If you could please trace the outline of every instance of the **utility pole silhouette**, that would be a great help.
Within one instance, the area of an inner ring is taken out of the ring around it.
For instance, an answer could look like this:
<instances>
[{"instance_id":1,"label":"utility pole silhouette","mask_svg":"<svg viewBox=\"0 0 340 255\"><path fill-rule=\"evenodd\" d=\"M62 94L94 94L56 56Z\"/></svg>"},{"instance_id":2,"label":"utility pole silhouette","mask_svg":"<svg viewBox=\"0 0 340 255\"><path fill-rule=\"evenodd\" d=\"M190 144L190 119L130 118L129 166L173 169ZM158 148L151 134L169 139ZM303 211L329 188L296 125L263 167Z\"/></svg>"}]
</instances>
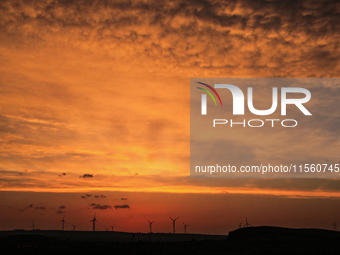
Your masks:
<instances>
[{"instance_id":1,"label":"utility pole silhouette","mask_svg":"<svg viewBox=\"0 0 340 255\"><path fill-rule=\"evenodd\" d=\"M187 225L183 222L185 234L186 234L186 227L190 225Z\"/></svg>"},{"instance_id":2,"label":"utility pole silhouette","mask_svg":"<svg viewBox=\"0 0 340 255\"><path fill-rule=\"evenodd\" d=\"M149 222L150 232L148 233L152 233L152 224L156 221L150 222L148 219L147 221Z\"/></svg>"},{"instance_id":3,"label":"utility pole silhouette","mask_svg":"<svg viewBox=\"0 0 340 255\"><path fill-rule=\"evenodd\" d=\"M94 214L94 218L89 222L93 222L93 231L95 231L95 223L99 221L96 220L96 214Z\"/></svg>"},{"instance_id":4,"label":"utility pole silhouette","mask_svg":"<svg viewBox=\"0 0 340 255\"><path fill-rule=\"evenodd\" d=\"M33 231L35 227L34 222L33 220L32 222L32 229Z\"/></svg>"},{"instance_id":5,"label":"utility pole silhouette","mask_svg":"<svg viewBox=\"0 0 340 255\"><path fill-rule=\"evenodd\" d=\"M62 222L62 231L64 231L64 224L66 223L64 219L65 216L63 216L63 219L59 222Z\"/></svg>"},{"instance_id":6,"label":"utility pole silhouette","mask_svg":"<svg viewBox=\"0 0 340 255\"><path fill-rule=\"evenodd\" d=\"M115 225L114 225L112 227L111 225L112 232L113 230Z\"/></svg>"},{"instance_id":7,"label":"utility pole silhouette","mask_svg":"<svg viewBox=\"0 0 340 255\"><path fill-rule=\"evenodd\" d=\"M75 230L77 226L78 225L73 225L72 223L73 229L74 232Z\"/></svg>"},{"instance_id":8,"label":"utility pole silhouette","mask_svg":"<svg viewBox=\"0 0 340 255\"><path fill-rule=\"evenodd\" d=\"M247 221L247 217L246 220L246 225L245 223L244 227L251 227L251 223L250 225Z\"/></svg>"},{"instance_id":9,"label":"utility pole silhouette","mask_svg":"<svg viewBox=\"0 0 340 255\"><path fill-rule=\"evenodd\" d=\"M175 223L178 218L179 220L179 217L175 218L177 219L171 219L173 218L169 217L173 222L173 232L175 235Z\"/></svg>"}]
</instances>

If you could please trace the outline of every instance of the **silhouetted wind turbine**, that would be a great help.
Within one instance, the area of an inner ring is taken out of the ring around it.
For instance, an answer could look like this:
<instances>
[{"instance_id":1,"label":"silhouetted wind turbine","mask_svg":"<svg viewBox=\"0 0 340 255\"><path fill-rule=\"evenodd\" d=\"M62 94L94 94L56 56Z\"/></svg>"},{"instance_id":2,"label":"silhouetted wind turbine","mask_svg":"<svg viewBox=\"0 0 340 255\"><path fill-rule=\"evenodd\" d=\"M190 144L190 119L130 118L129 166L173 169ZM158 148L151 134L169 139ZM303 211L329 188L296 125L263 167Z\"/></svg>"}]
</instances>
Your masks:
<instances>
[{"instance_id":1,"label":"silhouetted wind turbine","mask_svg":"<svg viewBox=\"0 0 340 255\"><path fill-rule=\"evenodd\" d=\"M62 222L62 230L64 230L64 224L66 223L64 219L65 216L63 216L63 219L59 222Z\"/></svg>"},{"instance_id":2,"label":"silhouetted wind turbine","mask_svg":"<svg viewBox=\"0 0 340 255\"><path fill-rule=\"evenodd\" d=\"M113 232L113 230L115 225L111 226L110 226Z\"/></svg>"},{"instance_id":3,"label":"silhouetted wind turbine","mask_svg":"<svg viewBox=\"0 0 340 255\"><path fill-rule=\"evenodd\" d=\"M245 223L244 227L251 227L251 223L250 225L247 221L247 217L246 220L246 225Z\"/></svg>"},{"instance_id":4,"label":"silhouetted wind turbine","mask_svg":"<svg viewBox=\"0 0 340 255\"><path fill-rule=\"evenodd\" d=\"M110 230L108 229L110 228L105 228L106 231Z\"/></svg>"},{"instance_id":5,"label":"silhouetted wind turbine","mask_svg":"<svg viewBox=\"0 0 340 255\"><path fill-rule=\"evenodd\" d=\"M242 221L239 225L239 228L242 228Z\"/></svg>"},{"instance_id":6,"label":"silhouetted wind turbine","mask_svg":"<svg viewBox=\"0 0 340 255\"><path fill-rule=\"evenodd\" d=\"M152 224L156 221L151 222L148 220L147 220L149 223L150 229L150 233L152 233Z\"/></svg>"},{"instance_id":7,"label":"silhouetted wind turbine","mask_svg":"<svg viewBox=\"0 0 340 255\"><path fill-rule=\"evenodd\" d=\"M34 230L35 224L34 226L34 221L32 221L32 230Z\"/></svg>"},{"instance_id":8,"label":"silhouetted wind turbine","mask_svg":"<svg viewBox=\"0 0 340 255\"><path fill-rule=\"evenodd\" d=\"M73 225L72 223L73 229L74 232L75 230L77 225Z\"/></svg>"},{"instance_id":9,"label":"silhouetted wind turbine","mask_svg":"<svg viewBox=\"0 0 340 255\"><path fill-rule=\"evenodd\" d=\"M186 227L190 225L187 225L183 222L185 234L186 234Z\"/></svg>"},{"instance_id":10,"label":"silhouetted wind turbine","mask_svg":"<svg viewBox=\"0 0 340 255\"><path fill-rule=\"evenodd\" d=\"M179 220L179 217L175 219L173 219L170 217L169 217L173 222L173 232L175 235L175 223L178 218Z\"/></svg>"},{"instance_id":11,"label":"silhouetted wind turbine","mask_svg":"<svg viewBox=\"0 0 340 255\"><path fill-rule=\"evenodd\" d=\"M96 216L94 213L94 218L89 222L93 222L93 231L95 231L95 222L99 222L96 220Z\"/></svg>"}]
</instances>

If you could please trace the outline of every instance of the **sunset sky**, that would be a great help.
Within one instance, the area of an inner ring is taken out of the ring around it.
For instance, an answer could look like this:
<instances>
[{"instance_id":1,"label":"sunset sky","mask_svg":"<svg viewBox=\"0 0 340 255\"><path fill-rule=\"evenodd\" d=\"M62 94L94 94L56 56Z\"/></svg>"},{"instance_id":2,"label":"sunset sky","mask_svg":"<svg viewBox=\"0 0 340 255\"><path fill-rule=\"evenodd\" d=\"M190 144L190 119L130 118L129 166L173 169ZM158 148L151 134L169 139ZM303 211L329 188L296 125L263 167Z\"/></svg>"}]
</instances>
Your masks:
<instances>
[{"instance_id":1,"label":"sunset sky","mask_svg":"<svg viewBox=\"0 0 340 255\"><path fill-rule=\"evenodd\" d=\"M266 1L262 0L216 1L212 0L138 1L23 1L0 1L0 206L1 210L0 229L31 228L32 220L39 229L61 229L60 221L65 214L66 229L72 229L72 224L76 224L83 230L92 230L90 221L96 212L100 231L114 224L116 230L148 232L148 220L156 221L153 227L154 232L172 232L172 223L168 217L178 217L178 232L183 232L183 222L190 225L187 232L227 234L247 218L252 225L271 225L287 227L309 227L332 229L332 222L340 222L340 180L334 179L190 179L190 78L199 77L263 78L268 77L340 77L340 3L336 1ZM327 151L332 162L339 163L340 144L339 139L340 116L339 103L333 95L340 95L339 85L314 88L319 93L311 107L321 107L317 115L325 114L323 125L315 123L315 128L309 127L306 137L315 147L298 146L297 150L306 150L312 159L318 152ZM265 157L260 148L265 147L262 137L253 137L249 148L255 158ZM293 143L295 139L280 139L282 151ZM230 151L237 158L241 149L237 146Z\"/></svg>"}]
</instances>

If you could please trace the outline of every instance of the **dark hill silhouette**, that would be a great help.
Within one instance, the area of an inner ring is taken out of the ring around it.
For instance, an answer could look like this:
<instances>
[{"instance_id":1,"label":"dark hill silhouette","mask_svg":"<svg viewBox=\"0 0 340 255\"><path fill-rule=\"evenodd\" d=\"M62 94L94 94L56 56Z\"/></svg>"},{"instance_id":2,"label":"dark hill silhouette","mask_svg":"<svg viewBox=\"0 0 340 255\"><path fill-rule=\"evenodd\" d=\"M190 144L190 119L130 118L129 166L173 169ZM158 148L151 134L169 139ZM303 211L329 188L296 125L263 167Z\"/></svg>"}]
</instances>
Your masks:
<instances>
[{"instance_id":1,"label":"dark hill silhouette","mask_svg":"<svg viewBox=\"0 0 340 255\"><path fill-rule=\"evenodd\" d=\"M0 246L3 254L27 254L27 251L32 251L32 254L73 254L122 254L126 255L135 254L179 255L184 254L206 255L207 254L276 254L280 255L295 254L340 254L340 232L317 229L292 229L276 227L251 227L234 230L230 232L228 237L224 236L217 236L185 234L168 234L160 233L150 234L107 231L24 231L20 232L14 231L0 231Z\"/></svg>"},{"instance_id":2,"label":"dark hill silhouette","mask_svg":"<svg viewBox=\"0 0 340 255\"><path fill-rule=\"evenodd\" d=\"M295 229L278 227L264 226L259 227L253 227L237 229L237 230L229 232L228 241L235 241L247 239L248 240L266 239L270 240L274 240L284 238L292 239L296 238L301 240L302 239L335 239L340 238L340 232L330 230L316 229Z\"/></svg>"},{"instance_id":3,"label":"dark hill silhouette","mask_svg":"<svg viewBox=\"0 0 340 255\"><path fill-rule=\"evenodd\" d=\"M340 232L320 229L295 229L276 227L263 226L261 227L251 227L238 229L229 233L227 241L231 248L230 251L236 249L243 254L340 254ZM255 251L260 251L263 253L252 253Z\"/></svg>"},{"instance_id":4,"label":"dark hill silhouette","mask_svg":"<svg viewBox=\"0 0 340 255\"><path fill-rule=\"evenodd\" d=\"M13 235L4 237L0 239L0 245L2 248L2 250L7 250L13 252L13 254L17 251L47 251L53 249L61 249L65 248L65 242L54 238L48 237L42 235L32 234L27 235L25 234L21 234L17 235Z\"/></svg>"}]
</instances>

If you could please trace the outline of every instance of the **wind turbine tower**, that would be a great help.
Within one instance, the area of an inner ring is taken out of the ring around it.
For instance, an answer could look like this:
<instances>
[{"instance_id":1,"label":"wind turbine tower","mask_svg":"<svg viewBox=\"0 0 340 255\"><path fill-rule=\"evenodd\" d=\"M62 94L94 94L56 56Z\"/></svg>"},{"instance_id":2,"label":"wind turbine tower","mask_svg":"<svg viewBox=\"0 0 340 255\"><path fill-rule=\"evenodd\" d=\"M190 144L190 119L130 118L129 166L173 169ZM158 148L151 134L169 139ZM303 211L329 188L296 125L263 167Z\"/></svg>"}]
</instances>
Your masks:
<instances>
[{"instance_id":1,"label":"wind turbine tower","mask_svg":"<svg viewBox=\"0 0 340 255\"><path fill-rule=\"evenodd\" d=\"M183 222L185 234L186 234L186 227L190 225L187 225Z\"/></svg>"},{"instance_id":2,"label":"wind turbine tower","mask_svg":"<svg viewBox=\"0 0 340 255\"><path fill-rule=\"evenodd\" d=\"M113 232L113 230L115 225L111 226L110 226Z\"/></svg>"},{"instance_id":3,"label":"wind turbine tower","mask_svg":"<svg viewBox=\"0 0 340 255\"><path fill-rule=\"evenodd\" d=\"M246 220L246 225L245 223L244 227L251 227L251 223L250 225L247 221L247 217Z\"/></svg>"},{"instance_id":4,"label":"wind turbine tower","mask_svg":"<svg viewBox=\"0 0 340 255\"><path fill-rule=\"evenodd\" d=\"M62 231L64 231L64 226L66 222L65 223L64 217L66 216L63 216L63 219L59 222L62 222Z\"/></svg>"},{"instance_id":5,"label":"wind turbine tower","mask_svg":"<svg viewBox=\"0 0 340 255\"><path fill-rule=\"evenodd\" d=\"M33 220L32 225L32 229L33 231L35 227L34 222Z\"/></svg>"},{"instance_id":6,"label":"wind turbine tower","mask_svg":"<svg viewBox=\"0 0 340 255\"><path fill-rule=\"evenodd\" d=\"M175 223L178 218L179 220L179 217L175 218L177 219L171 219L173 218L169 217L173 222L173 232L175 235Z\"/></svg>"},{"instance_id":7,"label":"wind turbine tower","mask_svg":"<svg viewBox=\"0 0 340 255\"><path fill-rule=\"evenodd\" d=\"M75 230L77 226L78 225L73 225L72 223L73 229L74 232Z\"/></svg>"},{"instance_id":8,"label":"wind turbine tower","mask_svg":"<svg viewBox=\"0 0 340 255\"><path fill-rule=\"evenodd\" d=\"M96 220L96 216L94 213L94 218L89 222L93 222L93 231L95 231L95 223L99 221Z\"/></svg>"},{"instance_id":9,"label":"wind turbine tower","mask_svg":"<svg viewBox=\"0 0 340 255\"><path fill-rule=\"evenodd\" d=\"M149 222L150 232L148 233L152 233L152 224L156 221L150 222L148 219L147 221Z\"/></svg>"}]
</instances>

